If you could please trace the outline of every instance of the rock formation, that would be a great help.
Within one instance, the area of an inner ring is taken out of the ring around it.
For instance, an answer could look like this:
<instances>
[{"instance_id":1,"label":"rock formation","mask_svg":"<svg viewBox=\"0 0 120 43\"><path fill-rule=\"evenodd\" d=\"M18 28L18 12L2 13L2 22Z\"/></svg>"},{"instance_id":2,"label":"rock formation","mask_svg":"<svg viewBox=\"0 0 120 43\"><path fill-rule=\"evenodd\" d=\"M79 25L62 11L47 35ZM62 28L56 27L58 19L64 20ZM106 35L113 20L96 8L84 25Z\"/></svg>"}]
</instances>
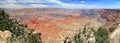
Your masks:
<instances>
[{"instance_id":1,"label":"rock formation","mask_svg":"<svg viewBox=\"0 0 120 43\"><path fill-rule=\"evenodd\" d=\"M116 30L110 35L110 39L111 43L120 43L120 26L118 26Z\"/></svg>"}]
</instances>

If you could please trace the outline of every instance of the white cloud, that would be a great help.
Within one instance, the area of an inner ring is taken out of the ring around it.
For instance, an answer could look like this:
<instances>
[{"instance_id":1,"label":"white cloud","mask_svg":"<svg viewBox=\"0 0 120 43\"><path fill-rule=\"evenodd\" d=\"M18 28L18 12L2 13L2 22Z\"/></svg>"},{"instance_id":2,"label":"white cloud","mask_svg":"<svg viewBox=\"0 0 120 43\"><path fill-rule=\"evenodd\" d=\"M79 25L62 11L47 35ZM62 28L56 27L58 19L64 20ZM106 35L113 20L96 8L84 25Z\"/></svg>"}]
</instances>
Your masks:
<instances>
[{"instance_id":1,"label":"white cloud","mask_svg":"<svg viewBox=\"0 0 120 43\"><path fill-rule=\"evenodd\" d=\"M16 5L14 4L6 4L4 5L0 5L0 8L16 8L14 9L18 8L22 8L27 6Z\"/></svg>"},{"instance_id":2,"label":"white cloud","mask_svg":"<svg viewBox=\"0 0 120 43\"><path fill-rule=\"evenodd\" d=\"M85 3L85 1L80 1L81 3Z\"/></svg>"},{"instance_id":3,"label":"white cloud","mask_svg":"<svg viewBox=\"0 0 120 43\"><path fill-rule=\"evenodd\" d=\"M31 4L31 8L44 8L45 6L45 8L49 7L49 6L41 4Z\"/></svg>"},{"instance_id":4,"label":"white cloud","mask_svg":"<svg viewBox=\"0 0 120 43\"><path fill-rule=\"evenodd\" d=\"M8 4L4 5L0 5L0 8L13 8L11 9L15 8L13 9L25 8L41 8L48 7L48 6L40 4L31 4L31 6L26 6L13 4Z\"/></svg>"},{"instance_id":5,"label":"white cloud","mask_svg":"<svg viewBox=\"0 0 120 43\"><path fill-rule=\"evenodd\" d=\"M51 2L58 4L59 4L59 7L65 8L76 9L89 8L95 8L97 6L95 5L90 5L82 4L78 4L66 3L61 2L58 0L51 0ZM86 1L80 1L84 3Z\"/></svg>"},{"instance_id":6,"label":"white cloud","mask_svg":"<svg viewBox=\"0 0 120 43\"><path fill-rule=\"evenodd\" d=\"M0 5L0 7L4 8L2 7L7 8L39 8L48 7L52 7L65 8L74 9L87 8L95 8L96 6L97 5L92 5L80 4L76 4L68 3L64 3L59 0L17 0L19 1L13 0L7 0L7 2L6 0L7 4ZM19 2L22 3L31 3L30 6L26 6L17 4L15 4ZM40 4L31 4L34 3L53 3L58 5L54 5L50 6L52 5ZM85 1L81 1L81 3L85 3Z\"/></svg>"},{"instance_id":7,"label":"white cloud","mask_svg":"<svg viewBox=\"0 0 120 43\"><path fill-rule=\"evenodd\" d=\"M89 8L87 9L91 8L94 8L95 6L94 5L90 5L80 4L62 4L61 6L64 8L69 8L74 9L78 9Z\"/></svg>"},{"instance_id":8,"label":"white cloud","mask_svg":"<svg viewBox=\"0 0 120 43\"><path fill-rule=\"evenodd\" d=\"M19 1L13 0L8 0L3 2L2 1L0 1L0 4L1 2L3 3L1 4L0 5L0 8L15 8L13 9L20 8L36 8L49 7L47 5L41 4L30 4L30 6L26 6L28 5L24 6L26 5L15 4L19 2L21 3L40 3L44 1L40 0L34 0L36 1L32 0L17 0ZM40 2L38 2L38 1L39 1Z\"/></svg>"}]
</instances>

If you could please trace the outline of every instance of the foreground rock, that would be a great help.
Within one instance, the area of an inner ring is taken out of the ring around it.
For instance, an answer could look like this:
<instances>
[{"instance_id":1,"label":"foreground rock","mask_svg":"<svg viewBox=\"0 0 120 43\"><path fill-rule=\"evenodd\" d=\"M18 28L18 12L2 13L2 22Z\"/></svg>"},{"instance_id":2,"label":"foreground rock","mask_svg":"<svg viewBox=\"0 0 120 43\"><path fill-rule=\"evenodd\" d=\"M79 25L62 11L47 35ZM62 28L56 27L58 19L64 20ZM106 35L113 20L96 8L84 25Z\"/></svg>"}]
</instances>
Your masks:
<instances>
[{"instance_id":1,"label":"foreground rock","mask_svg":"<svg viewBox=\"0 0 120 43\"><path fill-rule=\"evenodd\" d=\"M111 43L120 43L120 26L118 26L116 30L111 34L110 38L111 40L110 39Z\"/></svg>"},{"instance_id":2,"label":"foreground rock","mask_svg":"<svg viewBox=\"0 0 120 43\"><path fill-rule=\"evenodd\" d=\"M12 36L11 37L11 32L7 30L3 31L0 31L0 43L10 43L11 38Z\"/></svg>"}]
</instances>

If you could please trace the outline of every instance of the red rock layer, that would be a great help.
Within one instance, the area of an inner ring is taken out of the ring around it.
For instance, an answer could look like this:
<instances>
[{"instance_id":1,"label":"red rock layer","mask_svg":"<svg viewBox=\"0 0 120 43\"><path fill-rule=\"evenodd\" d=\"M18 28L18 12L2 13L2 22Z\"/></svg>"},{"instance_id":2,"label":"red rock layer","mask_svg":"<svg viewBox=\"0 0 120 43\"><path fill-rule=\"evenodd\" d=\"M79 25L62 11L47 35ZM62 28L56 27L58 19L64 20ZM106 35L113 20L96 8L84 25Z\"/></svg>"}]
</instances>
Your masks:
<instances>
[{"instance_id":1,"label":"red rock layer","mask_svg":"<svg viewBox=\"0 0 120 43\"><path fill-rule=\"evenodd\" d=\"M54 23L45 21L40 19L34 19L31 21L26 20L22 21L26 24L27 24L27 26L41 33L41 37L43 41L44 41L57 40L55 41L59 40L63 40L63 38L64 40L63 35L66 35L64 34L68 32L64 30L55 25ZM64 33L61 33L62 32ZM62 36L62 37L61 38L61 36Z\"/></svg>"}]
</instances>

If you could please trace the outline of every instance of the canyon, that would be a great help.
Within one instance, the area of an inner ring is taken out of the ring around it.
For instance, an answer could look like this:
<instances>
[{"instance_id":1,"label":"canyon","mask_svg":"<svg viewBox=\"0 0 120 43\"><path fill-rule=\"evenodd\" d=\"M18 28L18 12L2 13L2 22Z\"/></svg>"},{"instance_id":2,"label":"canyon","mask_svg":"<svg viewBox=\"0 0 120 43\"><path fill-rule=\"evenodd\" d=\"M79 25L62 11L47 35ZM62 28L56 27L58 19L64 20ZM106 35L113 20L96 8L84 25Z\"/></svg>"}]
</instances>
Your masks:
<instances>
[{"instance_id":1,"label":"canyon","mask_svg":"<svg viewBox=\"0 0 120 43\"><path fill-rule=\"evenodd\" d=\"M5 11L8 12L10 16L16 18L16 19L21 21L25 24L30 28L36 30L36 31L41 33L42 42L43 41L61 41L66 40L64 39L68 36L70 37L74 37L74 36L81 28L86 27L94 28L96 30L100 27L104 26L105 27L106 27L108 31L110 27L114 28L118 27L117 26L116 21L118 21L117 23L119 23L119 19L118 20L117 16L120 16L120 13L118 13L120 10L115 10L111 9L113 10L107 9L65 9L49 8L27 8L23 9L19 9L11 11L12 10L8 11L10 10Z\"/></svg>"}]
</instances>

